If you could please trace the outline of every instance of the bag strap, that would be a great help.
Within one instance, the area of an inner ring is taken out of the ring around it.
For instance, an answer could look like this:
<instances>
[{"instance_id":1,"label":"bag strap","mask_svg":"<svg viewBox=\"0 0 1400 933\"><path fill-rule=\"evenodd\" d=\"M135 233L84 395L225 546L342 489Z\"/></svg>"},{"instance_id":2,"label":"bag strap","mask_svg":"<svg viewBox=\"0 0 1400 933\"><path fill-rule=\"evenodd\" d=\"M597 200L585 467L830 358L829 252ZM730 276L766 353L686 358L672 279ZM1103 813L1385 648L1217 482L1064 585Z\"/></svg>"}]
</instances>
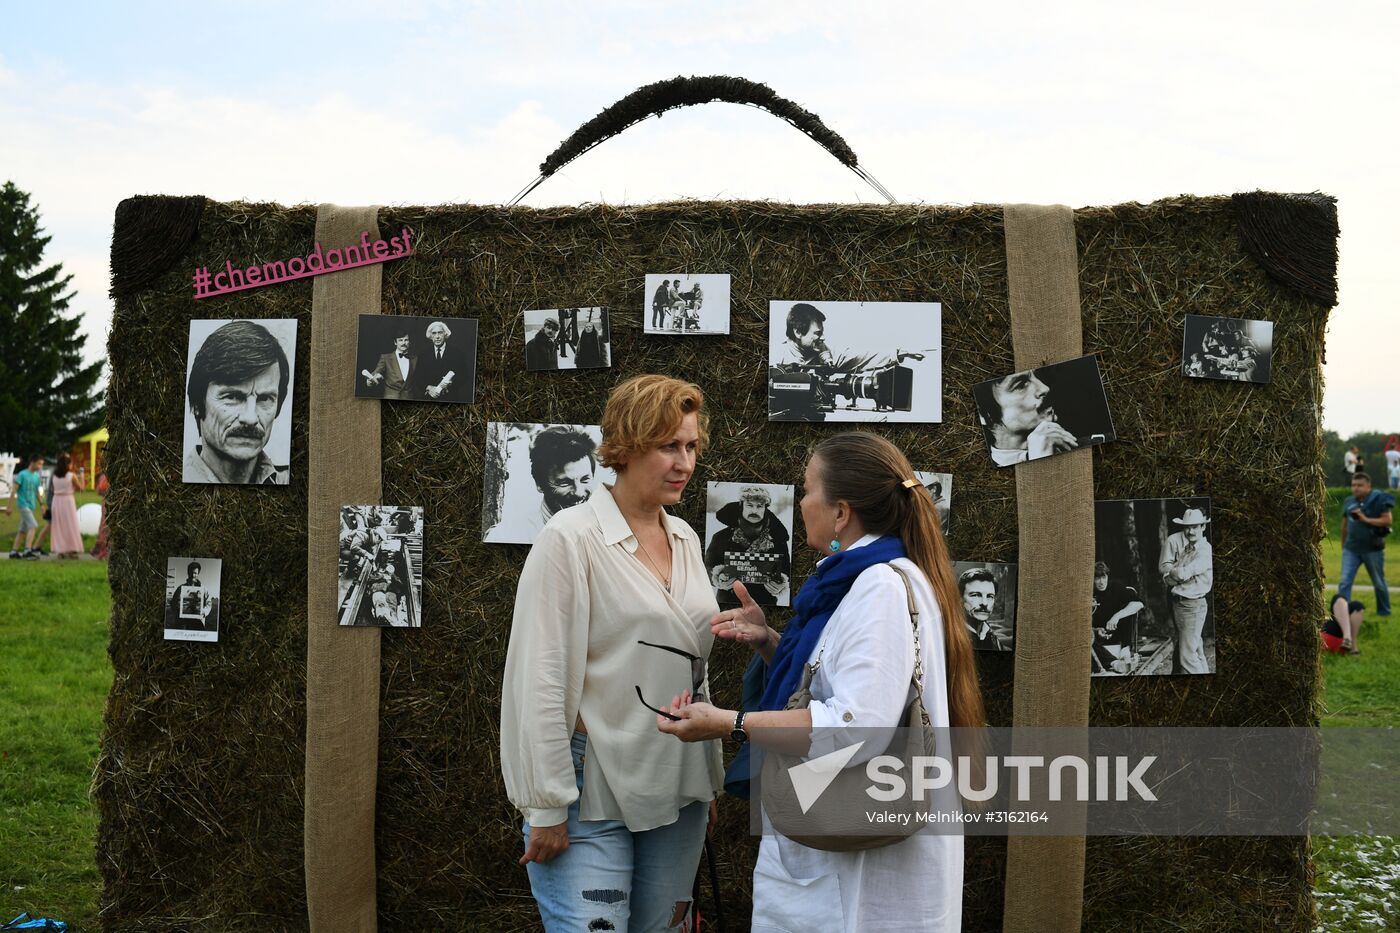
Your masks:
<instances>
[{"instance_id":1,"label":"bag strap","mask_svg":"<svg viewBox=\"0 0 1400 933\"><path fill-rule=\"evenodd\" d=\"M540 166L540 174L506 204L512 207L566 164L642 120L682 107L718 101L748 105L771 113L800 130L870 185L891 204L896 202L894 196L857 163L857 156L843 138L827 127L820 117L778 94L766 85L741 78L719 75L672 78L641 87L616 102L582 125L553 151Z\"/></svg>"},{"instance_id":2,"label":"bag strap","mask_svg":"<svg viewBox=\"0 0 1400 933\"><path fill-rule=\"evenodd\" d=\"M922 724L926 728L932 728L928 715L922 688L923 675L922 654L919 633L919 620L920 614L912 592L912 588L907 573L890 561L886 565L898 575L903 583L907 605L907 610L911 620L914 643L914 671L911 679L920 702ZM810 671L814 674L819 669L826 642L825 632L817 654Z\"/></svg>"},{"instance_id":3,"label":"bag strap","mask_svg":"<svg viewBox=\"0 0 1400 933\"><path fill-rule=\"evenodd\" d=\"M912 592L912 588L906 572L892 562L887 565L899 575L904 585L908 609L912 623L914 642L914 665L913 682L920 704L922 725L926 728L931 728L922 688L923 675L922 654L919 633L919 612Z\"/></svg>"}]
</instances>

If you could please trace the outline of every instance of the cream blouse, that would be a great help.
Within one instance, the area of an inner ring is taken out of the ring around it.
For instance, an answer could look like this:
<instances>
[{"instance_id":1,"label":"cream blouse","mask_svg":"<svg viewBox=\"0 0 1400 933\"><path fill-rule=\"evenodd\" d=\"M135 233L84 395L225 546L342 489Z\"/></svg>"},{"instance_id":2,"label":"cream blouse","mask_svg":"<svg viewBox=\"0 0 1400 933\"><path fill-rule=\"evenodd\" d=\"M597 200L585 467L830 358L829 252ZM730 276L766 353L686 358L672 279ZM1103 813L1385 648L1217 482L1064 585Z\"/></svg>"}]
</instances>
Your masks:
<instances>
[{"instance_id":1,"label":"cream blouse","mask_svg":"<svg viewBox=\"0 0 1400 933\"><path fill-rule=\"evenodd\" d=\"M712 800L724 780L719 741L684 743L657 730L655 714L637 699L636 686L650 704L662 706L691 685L691 664L673 653L639 644L639 640L675 647L707 659L714 639L708 623L718 609L695 532L680 518L664 516L672 543L671 594L636 556L639 544L605 484L586 502L555 514L537 537L520 575L504 676L501 722L501 766L509 798L531 825L550 826L566 822L568 807L579 797L569 745L575 722L581 719L588 731L579 819L586 820L622 819L631 831L642 831L673 823L688 802Z\"/></svg>"}]
</instances>

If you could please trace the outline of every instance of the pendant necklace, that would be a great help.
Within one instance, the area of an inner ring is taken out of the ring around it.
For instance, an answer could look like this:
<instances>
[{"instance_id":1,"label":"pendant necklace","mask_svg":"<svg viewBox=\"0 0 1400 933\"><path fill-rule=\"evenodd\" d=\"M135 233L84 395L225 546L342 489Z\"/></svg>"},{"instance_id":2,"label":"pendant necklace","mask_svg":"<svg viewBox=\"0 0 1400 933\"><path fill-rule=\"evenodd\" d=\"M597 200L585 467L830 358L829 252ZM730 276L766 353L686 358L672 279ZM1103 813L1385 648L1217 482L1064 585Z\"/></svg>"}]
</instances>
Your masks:
<instances>
[{"instance_id":1,"label":"pendant necklace","mask_svg":"<svg viewBox=\"0 0 1400 933\"><path fill-rule=\"evenodd\" d=\"M669 595L671 591L671 579L661 569L659 565L655 562L639 536L638 535L637 542L643 552L647 560L656 571L660 578L664 588Z\"/></svg>"}]
</instances>

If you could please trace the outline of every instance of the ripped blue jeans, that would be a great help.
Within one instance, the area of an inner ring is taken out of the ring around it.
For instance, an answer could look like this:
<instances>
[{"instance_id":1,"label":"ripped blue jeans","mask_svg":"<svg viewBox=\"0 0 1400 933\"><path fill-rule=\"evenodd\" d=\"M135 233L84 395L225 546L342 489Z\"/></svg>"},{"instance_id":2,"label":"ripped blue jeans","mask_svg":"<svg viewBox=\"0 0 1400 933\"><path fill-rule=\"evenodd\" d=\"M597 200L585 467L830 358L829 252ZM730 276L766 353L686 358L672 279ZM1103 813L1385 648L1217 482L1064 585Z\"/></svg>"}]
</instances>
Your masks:
<instances>
[{"instance_id":1,"label":"ripped blue jeans","mask_svg":"<svg viewBox=\"0 0 1400 933\"><path fill-rule=\"evenodd\" d=\"M647 831L631 832L621 820L579 821L579 801L569 806L567 824L569 847L551 862L527 864L528 878L547 933L575 933L579 931L616 931L620 933L649 933L679 929L679 924L670 922L688 908L700 859L708 815L708 804L697 800L683 807L676 822ZM581 793L586 734L574 733L571 744L576 781ZM529 823L522 828L528 844Z\"/></svg>"}]
</instances>

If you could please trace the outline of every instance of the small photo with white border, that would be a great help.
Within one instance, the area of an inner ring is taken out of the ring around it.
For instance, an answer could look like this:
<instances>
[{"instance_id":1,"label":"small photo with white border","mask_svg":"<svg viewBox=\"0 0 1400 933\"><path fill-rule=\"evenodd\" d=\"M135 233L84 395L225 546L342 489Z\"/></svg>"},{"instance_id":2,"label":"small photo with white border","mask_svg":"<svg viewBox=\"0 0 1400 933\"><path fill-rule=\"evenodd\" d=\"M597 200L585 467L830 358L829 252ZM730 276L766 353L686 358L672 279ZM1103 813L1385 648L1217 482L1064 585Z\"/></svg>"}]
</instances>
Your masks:
<instances>
[{"instance_id":1,"label":"small photo with white border","mask_svg":"<svg viewBox=\"0 0 1400 933\"><path fill-rule=\"evenodd\" d=\"M644 333L698 335L728 334L730 330L730 274L699 274L689 275L673 274L646 274L645 281Z\"/></svg>"},{"instance_id":2,"label":"small photo with white border","mask_svg":"<svg viewBox=\"0 0 1400 933\"><path fill-rule=\"evenodd\" d=\"M221 571L222 560L218 558L170 557L167 562L165 593L164 640L217 642L219 634Z\"/></svg>"},{"instance_id":3,"label":"small photo with white border","mask_svg":"<svg viewBox=\"0 0 1400 933\"><path fill-rule=\"evenodd\" d=\"M340 626L364 626L418 628L422 626L422 607L424 508L415 506L345 505L340 511L338 581L338 618Z\"/></svg>"},{"instance_id":4,"label":"small photo with white border","mask_svg":"<svg viewBox=\"0 0 1400 933\"><path fill-rule=\"evenodd\" d=\"M1271 382L1271 364L1273 348L1273 321L1238 319L1197 315L1186 315L1183 331L1183 374L1190 377L1265 384Z\"/></svg>"},{"instance_id":5,"label":"small photo with white border","mask_svg":"<svg viewBox=\"0 0 1400 933\"><path fill-rule=\"evenodd\" d=\"M525 344L526 370L533 372L574 369L606 368L611 366L610 323L606 307L545 309L523 311Z\"/></svg>"},{"instance_id":6,"label":"small photo with white border","mask_svg":"<svg viewBox=\"0 0 1400 933\"><path fill-rule=\"evenodd\" d=\"M790 606L794 489L792 485L726 482L708 482L707 489L704 560L721 609L738 607L740 603L734 592L734 583L741 582L751 598L760 606Z\"/></svg>"},{"instance_id":7,"label":"small photo with white border","mask_svg":"<svg viewBox=\"0 0 1400 933\"><path fill-rule=\"evenodd\" d=\"M945 537L950 533L951 511L951 501L953 486L952 473L915 471L915 476L924 486L933 500L938 516L941 529Z\"/></svg>"},{"instance_id":8,"label":"small photo with white border","mask_svg":"<svg viewBox=\"0 0 1400 933\"><path fill-rule=\"evenodd\" d=\"M983 561L954 561L954 568L965 622L975 650L1008 652L1014 649L1016 599L1017 595L1017 564Z\"/></svg>"},{"instance_id":9,"label":"small photo with white border","mask_svg":"<svg viewBox=\"0 0 1400 933\"><path fill-rule=\"evenodd\" d=\"M941 303L934 302L771 301L769 307L769 357L768 388L770 421L936 423L942 420Z\"/></svg>"}]
</instances>

